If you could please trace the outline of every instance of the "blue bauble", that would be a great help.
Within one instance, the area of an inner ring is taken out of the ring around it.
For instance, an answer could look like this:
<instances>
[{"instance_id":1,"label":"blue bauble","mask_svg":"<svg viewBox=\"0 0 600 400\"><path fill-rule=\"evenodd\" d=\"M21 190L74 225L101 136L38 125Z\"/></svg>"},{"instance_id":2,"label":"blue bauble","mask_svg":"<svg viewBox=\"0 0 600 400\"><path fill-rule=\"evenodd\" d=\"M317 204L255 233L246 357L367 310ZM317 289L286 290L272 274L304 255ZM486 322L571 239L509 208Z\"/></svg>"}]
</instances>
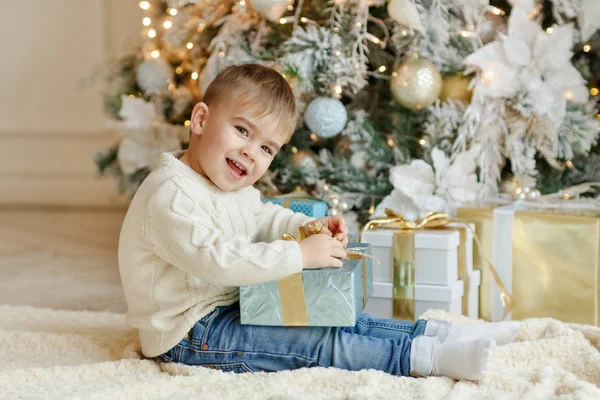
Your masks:
<instances>
[{"instance_id":1,"label":"blue bauble","mask_svg":"<svg viewBox=\"0 0 600 400\"><path fill-rule=\"evenodd\" d=\"M169 63L165 60L161 58L149 59L140 64L137 69L137 81L140 88L146 92L152 92L158 90L167 88L170 80L172 79L174 71Z\"/></svg>"},{"instance_id":2,"label":"blue bauble","mask_svg":"<svg viewBox=\"0 0 600 400\"><path fill-rule=\"evenodd\" d=\"M347 112L345 107L342 102L335 98L321 97L317 97L309 104L305 112L305 122L309 129L320 137L325 138L330 138L340 133L345 127L347 120Z\"/></svg>"}]
</instances>

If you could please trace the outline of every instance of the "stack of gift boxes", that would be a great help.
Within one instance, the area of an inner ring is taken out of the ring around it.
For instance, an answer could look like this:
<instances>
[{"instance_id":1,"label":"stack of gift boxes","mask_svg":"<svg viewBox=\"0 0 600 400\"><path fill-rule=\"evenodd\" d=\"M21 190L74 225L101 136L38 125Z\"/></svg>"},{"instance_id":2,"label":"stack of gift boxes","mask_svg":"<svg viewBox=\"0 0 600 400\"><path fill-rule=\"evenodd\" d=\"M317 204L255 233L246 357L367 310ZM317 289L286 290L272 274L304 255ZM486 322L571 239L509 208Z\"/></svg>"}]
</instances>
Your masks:
<instances>
[{"instance_id":1,"label":"stack of gift boxes","mask_svg":"<svg viewBox=\"0 0 600 400\"><path fill-rule=\"evenodd\" d=\"M457 314L463 314L474 319L478 318L480 271L473 269L473 231L464 224L452 223L441 229L423 229L415 231L401 231L385 228L365 230L362 234L362 242L371 244L373 254L382 264L374 267L374 284L373 294L364 311L384 318L391 318L415 320L428 309L440 309ZM412 250L407 248L393 249L402 245L394 240L395 235L412 235L410 243L413 247L414 256L404 257ZM410 313L400 310L398 304L399 296L412 302ZM403 274L399 273L403 262L408 265L408 272ZM408 287L408 294L404 288Z\"/></svg>"},{"instance_id":2,"label":"stack of gift boxes","mask_svg":"<svg viewBox=\"0 0 600 400\"><path fill-rule=\"evenodd\" d=\"M304 271L296 276L269 283L240 288L242 323L273 325L300 325L353 326L360 312L368 312L380 317L414 320L429 309L440 309L472 318L496 321L506 318L521 320L526 318L549 317L567 322L600 325L600 209L596 203L561 202L548 205L544 203L506 202L502 204L479 204L457 209L458 222L430 229L406 230L381 227L362 232L361 242L348 246L374 256L380 263L374 263L367 256L345 261L343 268ZM326 203L313 200L273 200L278 203L316 218L324 217L327 209ZM508 294L510 302L505 305L499 293Z\"/></svg>"}]
</instances>

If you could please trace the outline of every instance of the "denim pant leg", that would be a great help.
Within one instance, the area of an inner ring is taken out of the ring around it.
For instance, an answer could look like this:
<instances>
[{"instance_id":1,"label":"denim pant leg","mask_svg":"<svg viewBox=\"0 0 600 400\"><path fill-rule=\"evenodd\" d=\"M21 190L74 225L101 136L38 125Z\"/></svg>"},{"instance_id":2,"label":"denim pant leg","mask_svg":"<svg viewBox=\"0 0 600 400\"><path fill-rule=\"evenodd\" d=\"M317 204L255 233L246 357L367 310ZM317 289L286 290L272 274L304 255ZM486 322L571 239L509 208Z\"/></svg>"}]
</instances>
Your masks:
<instances>
[{"instance_id":1,"label":"denim pant leg","mask_svg":"<svg viewBox=\"0 0 600 400\"><path fill-rule=\"evenodd\" d=\"M190 365L201 365L206 367L236 372L265 371L278 371L317 366L339 368L349 370L376 369L396 375L410 376L411 334L394 332L394 337L380 337L360 334L346 328L324 327L289 327L240 325L239 303L225 307L220 307L196 323L186 338L168 352L161 356L162 360L179 362ZM384 331L385 321L381 327L375 329L378 333ZM417 324L412 334L419 330L421 324ZM366 332L363 327L354 328L358 331Z\"/></svg>"},{"instance_id":2,"label":"denim pant leg","mask_svg":"<svg viewBox=\"0 0 600 400\"><path fill-rule=\"evenodd\" d=\"M401 342L407 335L411 340L418 336L426 334L428 322L427 320L418 320L414 322L391 319L380 318L370 314L361 314L357 319L357 324L353 327L346 327L341 329L354 333L362 335L383 338L390 338Z\"/></svg>"}]
</instances>

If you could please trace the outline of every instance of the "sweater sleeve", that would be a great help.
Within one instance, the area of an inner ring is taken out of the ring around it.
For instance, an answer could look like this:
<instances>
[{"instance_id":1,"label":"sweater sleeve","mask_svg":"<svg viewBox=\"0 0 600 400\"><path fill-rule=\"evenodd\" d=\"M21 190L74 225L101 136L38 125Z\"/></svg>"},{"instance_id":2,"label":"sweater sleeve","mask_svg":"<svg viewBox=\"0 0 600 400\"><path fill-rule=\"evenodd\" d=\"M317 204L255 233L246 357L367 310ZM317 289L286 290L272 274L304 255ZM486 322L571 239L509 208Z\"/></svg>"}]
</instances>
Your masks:
<instances>
[{"instance_id":1,"label":"sweater sleeve","mask_svg":"<svg viewBox=\"0 0 600 400\"><path fill-rule=\"evenodd\" d=\"M226 286L239 286L275 280L302 271L302 257L300 248L297 242L279 240L269 243L251 243L243 237L226 237L216 224L211 220L212 206L210 196L204 193L191 195L177 180L169 180L158 189L150 199L144 222L145 234L156 255L170 264L208 283Z\"/></svg>"},{"instance_id":2,"label":"sweater sleeve","mask_svg":"<svg viewBox=\"0 0 600 400\"><path fill-rule=\"evenodd\" d=\"M251 186L250 191L251 202L254 212L255 219L257 223L257 232L255 240L267 242L280 239L285 232L296 236L300 226L303 226L316 218L309 217L302 213L296 213L282 206L271 203L262 203L260 196L260 192Z\"/></svg>"}]
</instances>

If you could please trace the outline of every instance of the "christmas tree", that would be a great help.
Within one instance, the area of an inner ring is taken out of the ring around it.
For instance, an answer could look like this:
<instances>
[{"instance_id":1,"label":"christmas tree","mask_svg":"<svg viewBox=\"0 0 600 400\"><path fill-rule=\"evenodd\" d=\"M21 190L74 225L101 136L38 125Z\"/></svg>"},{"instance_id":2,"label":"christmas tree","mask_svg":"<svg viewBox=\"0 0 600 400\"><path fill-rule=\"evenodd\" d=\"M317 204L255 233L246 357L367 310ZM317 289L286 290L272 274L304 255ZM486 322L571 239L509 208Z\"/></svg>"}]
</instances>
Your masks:
<instances>
[{"instance_id":1,"label":"christmas tree","mask_svg":"<svg viewBox=\"0 0 600 400\"><path fill-rule=\"evenodd\" d=\"M430 210L447 211L455 204L502 192L531 198L575 184L600 180L599 118L597 104L600 73L600 5L597 0L508 1L466 0L316 0L174 0L139 2L144 12L141 47L119 61L110 77L105 104L112 117L108 124L123 137L114 147L98 154L96 161L101 172L116 177L121 191L131 196L158 161L159 153L185 148L189 135L189 113L216 74L227 65L256 62L278 70L295 90L301 118L291 142L278 154L267 175L256 184L266 196L300 189L331 202L332 212L345 211L348 220L362 222L388 205L414 218Z\"/></svg>"}]
</instances>

